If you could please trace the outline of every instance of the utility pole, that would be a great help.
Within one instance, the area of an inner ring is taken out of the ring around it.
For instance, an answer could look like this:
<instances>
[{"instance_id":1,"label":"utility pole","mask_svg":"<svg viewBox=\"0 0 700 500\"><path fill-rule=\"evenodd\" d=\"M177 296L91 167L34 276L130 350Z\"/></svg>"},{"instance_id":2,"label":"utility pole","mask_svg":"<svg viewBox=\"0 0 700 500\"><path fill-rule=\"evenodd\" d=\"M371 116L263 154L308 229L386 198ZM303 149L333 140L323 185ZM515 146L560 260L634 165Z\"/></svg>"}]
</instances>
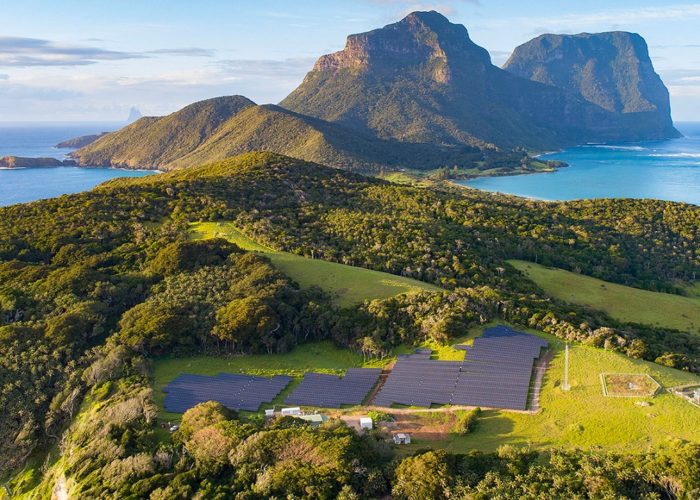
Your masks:
<instances>
[{"instance_id":1,"label":"utility pole","mask_svg":"<svg viewBox=\"0 0 700 500\"><path fill-rule=\"evenodd\" d=\"M567 341L565 349L565 355L564 376L564 380L562 386L563 391L570 391L569 378L569 345Z\"/></svg>"}]
</instances>

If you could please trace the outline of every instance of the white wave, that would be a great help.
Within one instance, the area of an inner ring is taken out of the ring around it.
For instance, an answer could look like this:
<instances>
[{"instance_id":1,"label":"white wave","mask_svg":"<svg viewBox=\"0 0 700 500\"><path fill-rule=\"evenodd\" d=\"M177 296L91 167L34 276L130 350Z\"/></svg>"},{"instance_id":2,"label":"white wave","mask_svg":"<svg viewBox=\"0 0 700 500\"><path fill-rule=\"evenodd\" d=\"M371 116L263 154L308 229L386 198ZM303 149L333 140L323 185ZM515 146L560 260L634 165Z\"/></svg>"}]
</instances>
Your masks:
<instances>
[{"instance_id":1,"label":"white wave","mask_svg":"<svg viewBox=\"0 0 700 500\"><path fill-rule=\"evenodd\" d=\"M594 144L590 144L585 147L588 147L613 150L626 151L643 151L647 149L640 146L624 146L610 145Z\"/></svg>"},{"instance_id":2,"label":"white wave","mask_svg":"<svg viewBox=\"0 0 700 500\"><path fill-rule=\"evenodd\" d=\"M650 154L649 156L653 157L676 158L700 158L700 153L656 153L654 154Z\"/></svg>"}]
</instances>

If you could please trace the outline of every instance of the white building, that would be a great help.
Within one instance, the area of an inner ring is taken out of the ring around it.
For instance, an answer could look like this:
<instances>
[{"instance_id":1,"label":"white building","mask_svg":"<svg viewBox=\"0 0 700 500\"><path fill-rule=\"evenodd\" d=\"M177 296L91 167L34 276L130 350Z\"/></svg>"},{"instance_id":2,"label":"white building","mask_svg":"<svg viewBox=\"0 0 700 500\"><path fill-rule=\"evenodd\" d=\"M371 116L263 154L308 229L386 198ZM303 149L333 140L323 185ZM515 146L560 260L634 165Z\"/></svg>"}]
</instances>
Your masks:
<instances>
[{"instance_id":1,"label":"white building","mask_svg":"<svg viewBox=\"0 0 700 500\"><path fill-rule=\"evenodd\" d=\"M360 420L360 428L363 429L369 430L373 429L373 421L371 418L367 417L361 417Z\"/></svg>"},{"instance_id":2,"label":"white building","mask_svg":"<svg viewBox=\"0 0 700 500\"><path fill-rule=\"evenodd\" d=\"M395 444L400 445L405 444L409 444L411 443L411 439L409 434L403 433L398 433L393 436L393 440Z\"/></svg>"},{"instance_id":3,"label":"white building","mask_svg":"<svg viewBox=\"0 0 700 500\"><path fill-rule=\"evenodd\" d=\"M300 407L291 407L287 408L283 408L280 413L284 416L298 416L302 415L302 413Z\"/></svg>"}]
</instances>

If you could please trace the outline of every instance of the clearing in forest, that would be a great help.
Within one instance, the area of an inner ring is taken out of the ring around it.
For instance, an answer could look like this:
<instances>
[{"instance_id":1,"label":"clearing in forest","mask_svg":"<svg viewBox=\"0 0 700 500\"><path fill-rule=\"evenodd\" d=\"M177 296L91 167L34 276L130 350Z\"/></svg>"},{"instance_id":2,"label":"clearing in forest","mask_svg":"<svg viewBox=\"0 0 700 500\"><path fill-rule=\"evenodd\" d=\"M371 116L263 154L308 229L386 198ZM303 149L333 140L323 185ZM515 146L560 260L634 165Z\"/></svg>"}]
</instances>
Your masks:
<instances>
[{"instance_id":1,"label":"clearing in forest","mask_svg":"<svg viewBox=\"0 0 700 500\"><path fill-rule=\"evenodd\" d=\"M700 334L700 296L682 296L639 289L613 283L555 268L549 268L526 261L510 260L509 263L525 274L548 294L558 299L604 311L617 320L675 329L691 333ZM689 288L689 295L696 290Z\"/></svg>"},{"instance_id":2,"label":"clearing in forest","mask_svg":"<svg viewBox=\"0 0 700 500\"><path fill-rule=\"evenodd\" d=\"M438 287L424 282L387 273L317 259L313 259L286 252L279 252L260 244L246 236L230 222L202 222L191 224L191 235L195 239L225 238L245 250L263 254L269 258L274 266L298 283L303 288L316 286L331 294L335 303L342 307L352 306L366 300L383 299L402 294L424 291L443 291Z\"/></svg>"}]
</instances>

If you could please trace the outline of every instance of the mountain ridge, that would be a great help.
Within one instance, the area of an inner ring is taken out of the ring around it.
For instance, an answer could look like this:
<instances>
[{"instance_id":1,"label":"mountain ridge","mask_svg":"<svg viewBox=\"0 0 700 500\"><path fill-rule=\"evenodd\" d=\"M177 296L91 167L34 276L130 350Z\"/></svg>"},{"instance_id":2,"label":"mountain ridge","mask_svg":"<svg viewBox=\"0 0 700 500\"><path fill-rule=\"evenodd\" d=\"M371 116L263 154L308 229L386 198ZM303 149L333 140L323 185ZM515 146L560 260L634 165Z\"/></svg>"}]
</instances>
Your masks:
<instances>
[{"instance_id":1,"label":"mountain ridge","mask_svg":"<svg viewBox=\"0 0 700 500\"><path fill-rule=\"evenodd\" d=\"M489 155L518 150L543 151L590 142L638 141L678 136L671 122L667 91L653 69L644 40L639 37L637 56L627 56L627 66L644 68L632 85L641 88L646 78L656 77L656 109L624 113L563 80L552 83L517 74L512 63L507 71L493 65L487 51L470 40L468 29L436 12L414 12L398 22L364 33L349 36L344 50L321 56L301 84L278 105L258 105L243 96L228 96L200 101L162 118L143 118L119 131L107 135L71 154L81 165L170 169L187 167L254 150L266 150L346 169L375 172L384 168L411 168L427 170L445 167L481 168ZM623 78L616 78L617 95L635 95L633 89L625 90ZM605 82L594 75L586 87ZM593 60L594 50L581 55L587 61ZM623 43L609 57L625 58L617 55Z\"/></svg>"},{"instance_id":2,"label":"mountain ridge","mask_svg":"<svg viewBox=\"0 0 700 500\"><path fill-rule=\"evenodd\" d=\"M155 168L168 170L216 161L250 151L269 151L350 170L377 171L386 166L423 168L476 162L483 158L483 153L473 148L441 147L429 144L408 144L374 138L342 125L299 114L276 105L258 105L243 96L225 96L195 103L164 117L145 117L72 153L72 157L84 166L111 166L127 168Z\"/></svg>"}]
</instances>

